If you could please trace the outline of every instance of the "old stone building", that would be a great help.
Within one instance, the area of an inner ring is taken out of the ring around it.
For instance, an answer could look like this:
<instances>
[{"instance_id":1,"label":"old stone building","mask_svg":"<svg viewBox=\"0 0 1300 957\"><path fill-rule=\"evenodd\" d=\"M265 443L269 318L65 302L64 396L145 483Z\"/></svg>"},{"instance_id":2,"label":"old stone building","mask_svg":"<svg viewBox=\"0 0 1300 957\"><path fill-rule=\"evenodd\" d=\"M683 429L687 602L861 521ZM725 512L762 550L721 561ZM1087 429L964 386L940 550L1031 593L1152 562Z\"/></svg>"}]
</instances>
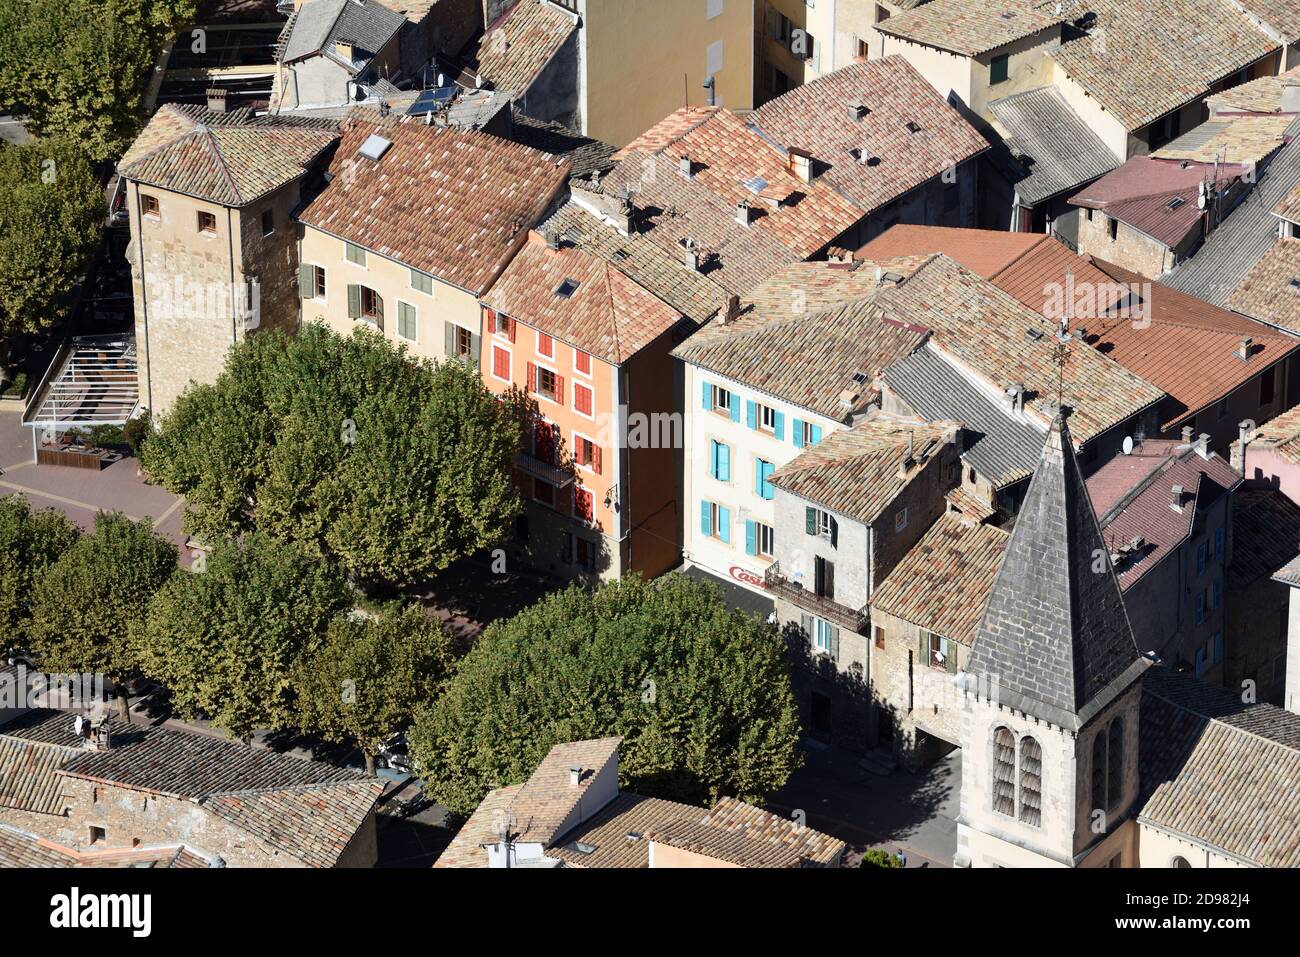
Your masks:
<instances>
[{"instance_id":1,"label":"old stone building","mask_svg":"<svg viewBox=\"0 0 1300 957\"><path fill-rule=\"evenodd\" d=\"M131 263L141 404L156 415L165 414L189 383L213 381L222 368L228 348L248 335L268 329L296 330L299 316L297 229L290 215L300 203L304 178L337 137L329 122L254 118L247 110L219 113L194 107L166 105L157 112L120 161L118 170L125 181L132 239L128 257Z\"/></svg>"},{"instance_id":2,"label":"old stone building","mask_svg":"<svg viewBox=\"0 0 1300 957\"><path fill-rule=\"evenodd\" d=\"M69 858L167 848L201 859L207 866L262 867L370 867L376 860L375 809L383 784L359 773L193 733L121 724L112 720L95 721L69 712L35 709L21 712L0 726L0 823L19 846L42 841L59 845Z\"/></svg>"}]
</instances>

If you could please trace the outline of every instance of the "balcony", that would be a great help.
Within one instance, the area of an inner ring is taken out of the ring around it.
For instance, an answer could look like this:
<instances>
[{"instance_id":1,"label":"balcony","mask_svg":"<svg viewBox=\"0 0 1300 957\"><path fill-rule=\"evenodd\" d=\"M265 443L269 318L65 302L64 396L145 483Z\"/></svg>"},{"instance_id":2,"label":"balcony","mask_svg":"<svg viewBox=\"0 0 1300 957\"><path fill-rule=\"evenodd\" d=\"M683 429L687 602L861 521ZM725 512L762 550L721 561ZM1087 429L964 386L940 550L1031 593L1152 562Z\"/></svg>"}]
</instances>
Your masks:
<instances>
[{"instance_id":1,"label":"balcony","mask_svg":"<svg viewBox=\"0 0 1300 957\"><path fill-rule=\"evenodd\" d=\"M560 488L566 487L574 481L573 470L554 465L527 453L521 453L516 456L515 464L519 471L531 477L540 479Z\"/></svg>"},{"instance_id":2,"label":"balcony","mask_svg":"<svg viewBox=\"0 0 1300 957\"><path fill-rule=\"evenodd\" d=\"M825 620L858 633L864 633L870 621L869 607L865 606L856 610L838 603L832 599L821 596L790 580L781 574L780 562L775 562L764 571L764 584L768 590Z\"/></svg>"}]
</instances>

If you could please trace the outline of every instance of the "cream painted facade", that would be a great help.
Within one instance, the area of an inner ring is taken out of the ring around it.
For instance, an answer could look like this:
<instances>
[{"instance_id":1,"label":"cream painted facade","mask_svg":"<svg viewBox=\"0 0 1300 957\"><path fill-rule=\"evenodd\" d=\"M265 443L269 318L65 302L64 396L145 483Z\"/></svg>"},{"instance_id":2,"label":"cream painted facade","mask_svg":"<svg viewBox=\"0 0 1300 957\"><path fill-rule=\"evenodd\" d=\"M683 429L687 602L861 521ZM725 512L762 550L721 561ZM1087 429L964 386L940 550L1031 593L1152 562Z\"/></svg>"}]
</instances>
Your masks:
<instances>
[{"instance_id":1,"label":"cream painted facade","mask_svg":"<svg viewBox=\"0 0 1300 957\"><path fill-rule=\"evenodd\" d=\"M1143 868L1164 868L1179 867L1202 868L1244 868L1253 866L1225 855L1220 851L1186 837L1156 826L1139 817L1137 827L1140 833L1138 845L1139 866Z\"/></svg>"},{"instance_id":2,"label":"cream painted facade","mask_svg":"<svg viewBox=\"0 0 1300 957\"><path fill-rule=\"evenodd\" d=\"M342 335L349 335L358 322L370 320L349 317L348 285L358 285L373 290L383 302L382 324L373 322L390 341L406 346L413 356L439 360L447 357L448 324L465 330L475 337L481 337L481 311L477 297L473 293L430 276L432 292L423 292L414 285L411 267L369 250L365 251L365 266L348 260L346 241L305 224L301 241L300 261L302 265L320 267L325 271L325 295L301 299L302 319L321 322ZM399 328L399 303L415 309L415 337L403 336Z\"/></svg>"},{"instance_id":3,"label":"cream painted facade","mask_svg":"<svg viewBox=\"0 0 1300 957\"><path fill-rule=\"evenodd\" d=\"M838 48L836 14L838 6L854 6L851 0L822 0L813 4L803 0L755 0L757 44L760 52L757 82L758 98L764 101L833 71L852 61ZM774 70L785 80L774 83Z\"/></svg>"},{"instance_id":4,"label":"cream painted facade","mask_svg":"<svg viewBox=\"0 0 1300 957\"><path fill-rule=\"evenodd\" d=\"M741 112L753 108L754 44L754 0L575 0L582 26L579 32L579 100L584 134L621 147L685 104L700 106L708 102L704 84L709 75L715 79L716 103Z\"/></svg>"}]
</instances>

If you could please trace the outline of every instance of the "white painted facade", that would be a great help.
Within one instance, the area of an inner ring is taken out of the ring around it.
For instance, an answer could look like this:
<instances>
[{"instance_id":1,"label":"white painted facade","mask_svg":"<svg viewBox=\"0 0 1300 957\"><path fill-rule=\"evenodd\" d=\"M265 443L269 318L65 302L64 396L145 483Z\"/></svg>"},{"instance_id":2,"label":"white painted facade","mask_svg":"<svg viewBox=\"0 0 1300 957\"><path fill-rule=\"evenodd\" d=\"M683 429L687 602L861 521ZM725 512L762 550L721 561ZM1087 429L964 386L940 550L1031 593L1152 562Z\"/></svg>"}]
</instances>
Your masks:
<instances>
[{"instance_id":1,"label":"white painted facade","mask_svg":"<svg viewBox=\"0 0 1300 957\"><path fill-rule=\"evenodd\" d=\"M824 439L843 424L736 381L685 362L683 517L684 561L755 591L763 592L763 573L775 558L757 547L762 535L758 524L775 530L775 501L758 493L756 473L762 462L770 473L798 456L807 447L795 442L807 422L811 436ZM731 394L735 411L705 407L704 389L717 387ZM725 480L714 477L715 442L727 447ZM761 406L772 410L775 428L763 428ZM702 521L706 507L716 516L709 523ZM749 406L753 403L756 427L750 427ZM748 546L751 535L754 542L752 554Z\"/></svg>"}]
</instances>

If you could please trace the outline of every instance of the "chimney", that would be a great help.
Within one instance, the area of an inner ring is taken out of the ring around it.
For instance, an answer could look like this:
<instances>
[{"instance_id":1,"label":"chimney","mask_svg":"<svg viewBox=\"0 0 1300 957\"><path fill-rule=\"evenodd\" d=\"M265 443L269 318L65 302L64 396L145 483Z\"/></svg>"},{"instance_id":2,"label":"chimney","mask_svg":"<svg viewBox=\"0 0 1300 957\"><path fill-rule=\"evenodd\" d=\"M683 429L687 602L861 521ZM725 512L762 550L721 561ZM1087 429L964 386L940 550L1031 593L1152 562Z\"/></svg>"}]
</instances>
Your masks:
<instances>
[{"instance_id":1,"label":"chimney","mask_svg":"<svg viewBox=\"0 0 1300 957\"><path fill-rule=\"evenodd\" d=\"M1295 113L1300 112L1300 82L1293 78L1289 78L1283 82L1281 105L1281 113Z\"/></svg>"},{"instance_id":2,"label":"chimney","mask_svg":"<svg viewBox=\"0 0 1300 957\"><path fill-rule=\"evenodd\" d=\"M1208 459L1210 454L1208 445L1210 437L1207 433L1201 433L1199 436L1195 445L1196 452L1200 457Z\"/></svg>"},{"instance_id":3,"label":"chimney","mask_svg":"<svg viewBox=\"0 0 1300 957\"><path fill-rule=\"evenodd\" d=\"M1194 430L1191 425L1185 425L1181 431L1181 440L1184 445L1191 445Z\"/></svg>"},{"instance_id":4,"label":"chimney","mask_svg":"<svg viewBox=\"0 0 1300 957\"><path fill-rule=\"evenodd\" d=\"M870 148L865 144L861 147L857 148L854 152L856 160L860 165L867 165L870 163L872 156Z\"/></svg>"},{"instance_id":5,"label":"chimney","mask_svg":"<svg viewBox=\"0 0 1300 957\"><path fill-rule=\"evenodd\" d=\"M859 101L854 100L848 103L848 111L849 117L855 121L860 122L870 112L866 105Z\"/></svg>"},{"instance_id":6,"label":"chimney","mask_svg":"<svg viewBox=\"0 0 1300 957\"><path fill-rule=\"evenodd\" d=\"M1236 357L1243 362L1248 361L1251 355L1253 346L1253 341L1251 337L1244 337L1240 340L1235 353Z\"/></svg>"},{"instance_id":7,"label":"chimney","mask_svg":"<svg viewBox=\"0 0 1300 957\"><path fill-rule=\"evenodd\" d=\"M913 445L914 439L914 435L913 431L909 430L907 440L907 444L903 459L900 464L900 468L898 474L898 478L905 478L915 463Z\"/></svg>"},{"instance_id":8,"label":"chimney","mask_svg":"<svg viewBox=\"0 0 1300 957\"><path fill-rule=\"evenodd\" d=\"M569 782L571 787L577 787L581 781L583 770L581 766L574 765L569 768Z\"/></svg>"},{"instance_id":9,"label":"chimney","mask_svg":"<svg viewBox=\"0 0 1300 957\"><path fill-rule=\"evenodd\" d=\"M694 241L689 238L682 238L679 242L682 251L681 257L684 264L695 271L700 271L702 258L700 253Z\"/></svg>"},{"instance_id":10,"label":"chimney","mask_svg":"<svg viewBox=\"0 0 1300 957\"><path fill-rule=\"evenodd\" d=\"M206 91L207 109L215 113L226 113L228 109L228 95L226 90L222 89L213 88Z\"/></svg>"},{"instance_id":11,"label":"chimney","mask_svg":"<svg viewBox=\"0 0 1300 957\"><path fill-rule=\"evenodd\" d=\"M94 719L79 716L73 728L85 738L85 746L87 750L106 751L111 748L111 734L107 717L103 716Z\"/></svg>"},{"instance_id":12,"label":"chimney","mask_svg":"<svg viewBox=\"0 0 1300 957\"><path fill-rule=\"evenodd\" d=\"M1077 335L1079 343L1086 343L1086 338L1087 334L1085 326L1081 325L1077 325Z\"/></svg>"},{"instance_id":13,"label":"chimney","mask_svg":"<svg viewBox=\"0 0 1300 957\"><path fill-rule=\"evenodd\" d=\"M796 147L789 147L788 152L788 170L804 184L810 184L812 180L812 166L813 162L812 155L806 151Z\"/></svg>"},{"instance_id":14,"label":"chimney","mask_svg":"<svg viewBox=\"0 0 1300 957\"><path fill-rule=\"evenodd\" d=\"M694 173L694 166L688 155L684 154L679 157L679 171L686 179L693 179Z\"/></svg>"},{"instance_id":15,"label":"chimney","mask_svg":"<svg viewBox=\"0 0 1300 957\"><path fill-rule=\"evenodd\" d=\"M557 251L560 249L560 239L558 233L553 229L545 229L542 235L548 250Z\"/></svg>"},{"instance_id":16,"label":"chimney","mask_svg":"<svg viewBox=\"0 0 1300 957\"><path fill-rule=\"evenodd\" d=\"M755 210L748 201L743 200L736 204L736 211L735 218L737 223L744 226L748 226L753 222Z\"/></svg>"},{"instance_id":17,"label":"chimney","mask_svg":"<svg viewBox=\"0 0 1300 957\"><path fill-rule=\"evenodd\" d=\"M1023 410L1025 387L1022 383L1015 383L1006 390L1006 395L1008 396L1010 408L1013 413L1021 413Z\"/></svg>"},{"instance_id":18,"label":"chimney","mask_svg":"<svg viewBox=\"0 0 1300 957\"><path fill-rule=\"evenodd\" d=\"M704 88L706 92L706 101L708 106L712 107L716 106L716 83L714 78L711 74L706 80L704 84Z\"/></svg>"},{"instance_id":19,"label":"chimney","mask_svg":"<svg viewBox=\"0 0 1300 957\"><path fill-rule=\"evenodd\" d=\"M1239 441L1231 448L1231 465L1237 473L1243 477L1245 476L1245 455L1253 423L1248 420L1239 423Z\"/></svg>"},{"instance_id":20,"label":"chimney","mask_svg":"<svg viewBox=\"0 0 1300 957\"><path fill-rule=\"evenodd\" d=\"M353 62L353 44L343 41L336 41L334 45L335 51L338 55L349 63Z\"/></svg>"},{"instance_id":21,"label":"chimney","mask_svg":"<svg viewBox=\"0 0 1300 957\"><path fill-rule=\"evenodd\" d=\"M739 296L735 294L729 294L723 307L720 311L719 316L720 324L726 325L737 320L740 313L740 303Z\"/></svg>"},{"instance_id":22,"label":"chimney","mask_svg":"<svg viewBox=\"0 0 1300 957\"><path fill-rule=\"evenodd\" d=\"M832 246L827 248L827 261L832 263L843 264L850 264L855 261L853 252L843 247Z\"/></svg>"},{"instance_id":23,"label":"chimney","mask_svg":"<svg viewBox=\"0 0 1300 957\"><path fill-rule=\"evenodd\" d=\"M1172 485L1171 508L1178 512L1182 512L1183 508L1183 503L1184 489L1182 485Z\"/></svg>"}]
</instances>

